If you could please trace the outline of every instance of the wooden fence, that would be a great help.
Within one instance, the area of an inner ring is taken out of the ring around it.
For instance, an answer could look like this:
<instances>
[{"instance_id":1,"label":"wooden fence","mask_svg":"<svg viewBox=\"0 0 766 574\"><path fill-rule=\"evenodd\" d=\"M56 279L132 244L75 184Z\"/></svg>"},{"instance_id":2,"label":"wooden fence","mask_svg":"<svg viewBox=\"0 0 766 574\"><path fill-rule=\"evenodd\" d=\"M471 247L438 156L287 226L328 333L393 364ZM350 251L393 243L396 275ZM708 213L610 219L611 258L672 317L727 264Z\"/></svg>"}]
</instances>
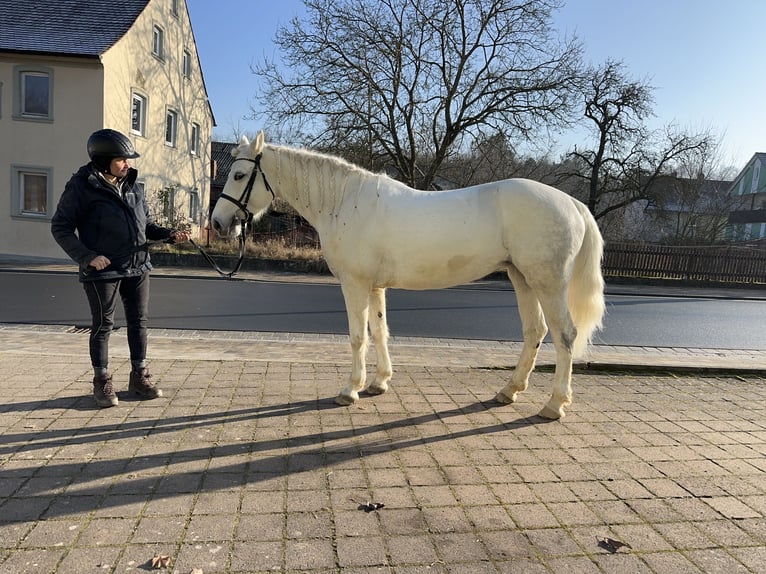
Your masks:
<instances>
[{"instance_id":1,"label":"wooden fence","mask_svg":"<svg viewBox=\"0 0 766 574\"><path fill-rule=\"evenodd\" d=\"M766 247L716 246L694 247L608 242L605 247L603 269L605 277L633 277L690 280L694 281L751 284L766 284Z\"/></svg>"}]
</instances>

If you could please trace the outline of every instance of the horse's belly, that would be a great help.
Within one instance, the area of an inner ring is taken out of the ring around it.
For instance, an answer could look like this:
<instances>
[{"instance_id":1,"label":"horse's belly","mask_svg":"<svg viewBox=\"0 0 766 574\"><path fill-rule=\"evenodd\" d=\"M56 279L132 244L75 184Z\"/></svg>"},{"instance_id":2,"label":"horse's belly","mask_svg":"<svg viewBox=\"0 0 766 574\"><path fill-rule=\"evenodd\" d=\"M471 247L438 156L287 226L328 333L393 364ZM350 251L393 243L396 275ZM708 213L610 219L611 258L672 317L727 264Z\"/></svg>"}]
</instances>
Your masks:
<instances>
[{"instance_id":1,"label":"horse's belly","mask_svg":"<svg viewBox=\"0 0 766 574\"><path fill-rule=\"evenodd\" d=\"M388 272L380 274L377 282L384 283L379 287L388 287L417 290L423 289L444 288L468 283L484 277L507 266L499 259L484 259L462 255L455 255L445 259L419 260L413 261L409 264L396 264Z\"/></svg>"}]
</instances>

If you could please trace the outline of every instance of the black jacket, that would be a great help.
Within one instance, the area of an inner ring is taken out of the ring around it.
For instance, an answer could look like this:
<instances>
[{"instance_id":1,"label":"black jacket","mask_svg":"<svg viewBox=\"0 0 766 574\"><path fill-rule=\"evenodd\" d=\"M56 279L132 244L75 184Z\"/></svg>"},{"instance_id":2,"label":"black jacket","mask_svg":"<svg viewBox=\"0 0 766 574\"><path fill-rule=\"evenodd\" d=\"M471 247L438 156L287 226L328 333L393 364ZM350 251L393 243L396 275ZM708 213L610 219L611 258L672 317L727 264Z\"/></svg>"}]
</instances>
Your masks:
<instances>
[{"instance_id":1,"label":"black jacket","mask_svg":"<svg viewBox=\"0 0 766 574\"><path fill-rule=\"evenodd\" d=\"M51 231L54 238L62 248L79 266L79 281L115 279L139 275L151 269L147 240L162 240L170 238L173 230L154 224L143 191L135 185L137 171L132 167L122 182L120 191L106 182L91 163L80 168L67 183L52 220ZM99 272L87 264L99 255L105 255L112 263Z\"/></svg>"}]
</instances>

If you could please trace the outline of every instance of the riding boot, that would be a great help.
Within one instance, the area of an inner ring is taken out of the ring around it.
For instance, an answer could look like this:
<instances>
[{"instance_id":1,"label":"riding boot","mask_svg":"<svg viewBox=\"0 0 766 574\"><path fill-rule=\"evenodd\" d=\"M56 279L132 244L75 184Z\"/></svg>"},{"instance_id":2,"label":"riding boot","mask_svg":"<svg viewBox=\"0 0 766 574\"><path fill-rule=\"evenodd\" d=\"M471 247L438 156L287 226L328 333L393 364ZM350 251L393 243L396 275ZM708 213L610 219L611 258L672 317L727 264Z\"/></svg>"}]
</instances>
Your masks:
<instances>
[{"instance_id":1,"label":"riding boot","mask_svg":"<svg viewBox=\"0 0 766 574\"><path fill-rule=\"evenodd\" d=\"M114 391L111 374L107 373L100 375L96 375L93 380L93 394L97 405L101 408L106 408L118 405L119 401Z\"/></svg>"},{"instance_id":2,"label":"riding boot","mask_svg":"<svg viewBox=\"0 0 766 574\"><path fill-rule=\"evenodd\" d=\"M140 369L134 370L130 373L129 384L129 392L136 394L142 399L152 399L162 397L163 394L161 390L150 380L152 376L147 367L145 367Z\"/></svg>"}]
</instances>

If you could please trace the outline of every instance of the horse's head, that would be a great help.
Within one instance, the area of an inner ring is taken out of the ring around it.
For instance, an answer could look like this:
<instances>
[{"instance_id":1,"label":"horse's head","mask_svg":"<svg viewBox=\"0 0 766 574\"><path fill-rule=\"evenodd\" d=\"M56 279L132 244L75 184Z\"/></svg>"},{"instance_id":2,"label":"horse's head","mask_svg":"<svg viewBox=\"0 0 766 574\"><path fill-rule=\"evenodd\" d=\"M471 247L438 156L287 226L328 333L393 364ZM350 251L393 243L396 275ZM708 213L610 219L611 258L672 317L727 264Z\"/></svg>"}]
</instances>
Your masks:
<instances>
[{"instance_id":1,"label":"horse's head","mask_svg":"<svg viewBox=\"0 0 766 574\"><path fill-rule=\"evenodd\" d=\"M227 181L211 215L212 228L221 236L226 236L232 231L232 227L238 227L240 221L251 219L257 220L266 210L274 198L273 192L268 185L265 176L258 178L258 173L263 173L260 165L261 157L264 147L264 134L262 130L252 143L243 135L238 146L231 151L234 159Z\"/></svg>"}]
</instances>

